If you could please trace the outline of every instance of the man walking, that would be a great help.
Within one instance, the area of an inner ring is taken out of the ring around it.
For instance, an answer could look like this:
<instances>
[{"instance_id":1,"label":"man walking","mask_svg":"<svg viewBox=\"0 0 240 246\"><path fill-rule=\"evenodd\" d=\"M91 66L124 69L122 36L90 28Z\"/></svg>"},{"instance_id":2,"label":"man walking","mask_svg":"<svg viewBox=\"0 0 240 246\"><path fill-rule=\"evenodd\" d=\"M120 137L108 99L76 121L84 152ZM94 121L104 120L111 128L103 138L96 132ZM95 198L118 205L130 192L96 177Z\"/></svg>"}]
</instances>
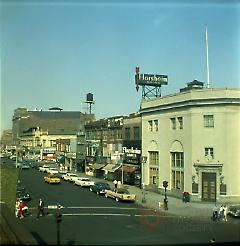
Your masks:
<instances>
[{"instance_id":1,"label":"man walking","mask_svg":"<svg viewBox=\"0 0 240 246\"><path fill-rule=\"evenodd\" d=\"M46 215L44 213L44 203L42 199L40 197L38 205L38 210L37 219L39 219L41 213L42 216Z\"/></svg>"},{"instance_id":2,"label":"man walking","mask_svg":"<svg viewBox=\"0 0 240 246\"><path fill-rule=\"evenodd\" d=\"M116 179L113 181L115 188L117 188L117 185L118 183Z\"/></svg>"}]
</instances>

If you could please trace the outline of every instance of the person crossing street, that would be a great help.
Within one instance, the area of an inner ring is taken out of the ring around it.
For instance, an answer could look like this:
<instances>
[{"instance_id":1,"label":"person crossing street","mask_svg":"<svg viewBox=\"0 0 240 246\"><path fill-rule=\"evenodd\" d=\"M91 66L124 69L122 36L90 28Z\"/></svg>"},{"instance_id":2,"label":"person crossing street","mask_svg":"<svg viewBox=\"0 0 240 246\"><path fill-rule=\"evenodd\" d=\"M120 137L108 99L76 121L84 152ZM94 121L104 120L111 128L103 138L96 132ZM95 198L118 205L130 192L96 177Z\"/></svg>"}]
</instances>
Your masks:
<instances>
[{"instance_id":1,"label":"person crossing street","mask_svg":"<svg viewBox=\"0 0 240 246\"><path fill-rule=\"evenodd\" d=\"M45 215L44 210L44 203L42 199L41 198L39 199L38 208L37 219L39 219L40 215L40 213L43 217Z\"/></svg>"}]
</instances>

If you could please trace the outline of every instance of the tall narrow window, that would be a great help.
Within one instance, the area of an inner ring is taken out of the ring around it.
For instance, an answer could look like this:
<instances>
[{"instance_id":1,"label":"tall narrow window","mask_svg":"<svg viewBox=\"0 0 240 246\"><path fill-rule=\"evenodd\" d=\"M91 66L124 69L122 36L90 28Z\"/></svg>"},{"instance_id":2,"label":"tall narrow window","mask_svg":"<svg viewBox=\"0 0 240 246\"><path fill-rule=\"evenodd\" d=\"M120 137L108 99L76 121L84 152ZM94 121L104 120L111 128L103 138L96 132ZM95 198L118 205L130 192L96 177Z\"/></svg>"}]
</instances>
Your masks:
<instances>
[{"instance_id":1,"label":"tall narrow window","mask_svg":"<svg viewBox=\"0 0 240 246\"><path fill-rule=\"evenodd\" d=\"M130 140L130 128L125 128L125 138L126 140Z\"/></svg>"},{"instance_id":2,"label":"tall narrow window","mask_svg":"<svg viewBox=\"0 0 240 246\"><path fill-rule=\"evenodd\" d=\"M153 122L152 121L148 121L148 130L152 132L153 130Z\"/></svg>"},{"instance_id":3,"label":"tall narrow window","mask_svg":"<svg viewBox=\"0 0 240 246\"><path fill-rule=\"evenodd\" d=\"M134 140L139 140L140 138L140 128L138 127L134 127L133 130L134 136Z\"/></svg>"},{"instance_id":4,"label":"tall narrow window","mask_svg":"<svg viewBox=\"0 0 240 246\"><path fill-rule=\"evenodd\" d=\"M149 165L154 165L158 166L159 156L159 155L158 151L149 151Z\"/></svg>"},{"instance_id":5,"label":"tall narrow window","mask_svg":"<svg viewBox=\"0 0 240 246\"><path fill-rule=\"evenodd\" d=\"M154 120L154 131L158 131L158 120Z\"/></svg>"},{"instance_id":6,"label":"tall narrow window","mask_svg":"<svg viewBox=\"0 0 240 246\"><path fill-rule=\"evenodd\" d=\"M182 192L184 189L184 153L182 152L171 152L172 173L171 179L172 181L172 188L181 190Z\"/></svg>"},{"instance_id":7,"label":"tall narrow window","mask_svg":"<svg viewBox=\"0 0 240 246\"><path fill-rule=\"evenodd\" d=\"M172 118L170 119L171 125L171 129L176 129L176 118Z\"/></svg>"},{"instance_id":8,"label":"tall narrow window","mask_svg":"<svg viewBox=\"0 0 240 246\"><path fill-rule=\"evenodd\" d=\"M214 126L214 116L212 115L204 115L204 127L211 128L215 127Z\"/></svg>"},{"instance_id":9,"label":"tall narrow window","mask_svg":"<svg viewBox=\"0 0 240 246\"><path fill-rule=\"evenodd\" d=\"M178 123L178 127L179 129L183 129L183 117L177 117Z\"/></svg>"}]
</instances>

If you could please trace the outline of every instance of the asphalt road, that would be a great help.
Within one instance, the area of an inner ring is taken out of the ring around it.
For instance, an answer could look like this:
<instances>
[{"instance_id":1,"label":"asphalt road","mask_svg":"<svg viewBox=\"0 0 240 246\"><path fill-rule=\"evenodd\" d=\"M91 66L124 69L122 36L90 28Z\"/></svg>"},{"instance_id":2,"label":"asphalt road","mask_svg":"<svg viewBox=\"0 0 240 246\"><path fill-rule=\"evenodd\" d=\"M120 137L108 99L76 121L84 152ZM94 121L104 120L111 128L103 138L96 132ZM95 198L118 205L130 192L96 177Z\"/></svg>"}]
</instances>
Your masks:
<instances>
[{"instance_id":1,"label":"asphalt road","mask_svg":"<svg viewBox=\"0 0 240 246\"><path fill-rule=\"evenodd\" d=\"M133 203L129 203L117 202L112 199L97 195L86 188L82 188L66 181L62 181L59 185L53 185L42 182L44 174L35 169L31 170L22 170L20 174L21 183L25 186L33 198L27 205L30 209L30 216L24 218L21 222L31 233L38 241L41 245L48 244L57 245L57 224L55 220L55 209L45 209L46 215L38 220L36 218L38 198L42 198L45 202L45 206L60 204L64 207L61 211L63 215L60 225L60 243L63 245L152 245L208 243L211 238L215 238L217 242L240 242L239 220L233 223L215 222L205 219L193 219L175 216L170 216L161 212L143 208Z\"/></svg>"}]
</instances>

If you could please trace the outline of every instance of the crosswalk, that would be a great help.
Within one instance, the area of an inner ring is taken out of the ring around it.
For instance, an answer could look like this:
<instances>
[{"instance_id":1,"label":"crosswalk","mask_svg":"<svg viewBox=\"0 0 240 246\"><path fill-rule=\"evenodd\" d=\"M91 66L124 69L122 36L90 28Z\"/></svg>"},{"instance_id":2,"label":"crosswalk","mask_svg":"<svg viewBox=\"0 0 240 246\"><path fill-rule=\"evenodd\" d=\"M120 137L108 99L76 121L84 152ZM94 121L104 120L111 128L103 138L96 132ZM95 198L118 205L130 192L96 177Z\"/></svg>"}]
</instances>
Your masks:
<instances>
[{"instance_id":1,"label":"crosswalk","mask_svg":"<svg viewBox=\"0 0 240 246\"><path fill-rule=\"evenodd\" d=\"M132 217L130 216L139 217L143 217L141 216L150 217L176 217L173 215L169 215L161 212L161 211L148 208L144 208L122 207L112 207L82 206L66 206L65 208L63 205L61 211L63 216L113 216ZM51 216L55 215L56 211L57 210L53 207L45 207L45 211L47 216ZM29 208L30 215L36 211L37 211L37 207L33 207Z\"/></svg>"}]
</instances>

